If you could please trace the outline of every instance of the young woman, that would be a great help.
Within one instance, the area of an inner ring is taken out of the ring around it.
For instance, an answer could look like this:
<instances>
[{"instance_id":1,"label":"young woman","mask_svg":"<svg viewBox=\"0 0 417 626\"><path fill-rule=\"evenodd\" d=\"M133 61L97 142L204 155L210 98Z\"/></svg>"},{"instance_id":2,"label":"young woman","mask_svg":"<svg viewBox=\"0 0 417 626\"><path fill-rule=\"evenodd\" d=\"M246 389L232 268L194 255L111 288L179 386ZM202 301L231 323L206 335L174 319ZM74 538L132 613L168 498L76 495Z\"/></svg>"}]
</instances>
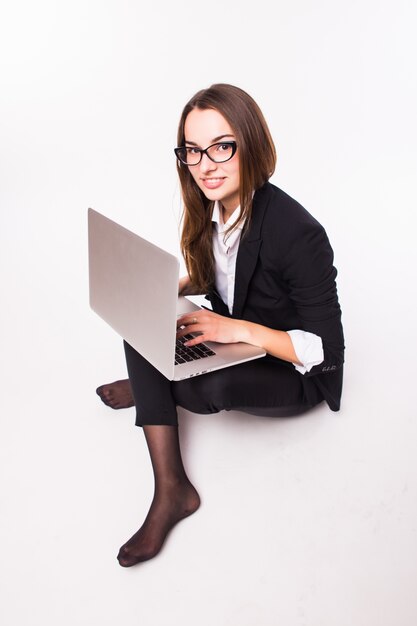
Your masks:
<instances>
[{"instance_id":1,"label":"young woman","mask_svg":"<svg viewBox=\"0 0 417 626\"><path fill-rule=\"evenodd\" d=\"M284 416L301 414L324 400L334 412L339 409L342 386L344 344L331 247L323 227L298 203L268 181L275 169L276 155L274 145L262 113L252 98L239 88L225 84L216 84L197 93L184 108L178 128L178 146L175 150L184 206L184 215L181 245L188 273L180 282L179 290L182 295L207 294L213 308L182 316L178 321L178 335L200 333L187 343L191 346L205 341L244 342L263 347L268 355L260 359L179 382L170 382L129 345L124 343L129 380L104 385L96 391L112 409L136 405L136 424L143 427L155 477L155 493L149 512L142 526L119 551L119 563L126 567L151 558L159 552L170 529L180 520L194 512L200 505L199 495L185 473L180 453L176 406L181 406L193 412L208 413L235 409L259 415Z\"/></svg>"}]
</instances>

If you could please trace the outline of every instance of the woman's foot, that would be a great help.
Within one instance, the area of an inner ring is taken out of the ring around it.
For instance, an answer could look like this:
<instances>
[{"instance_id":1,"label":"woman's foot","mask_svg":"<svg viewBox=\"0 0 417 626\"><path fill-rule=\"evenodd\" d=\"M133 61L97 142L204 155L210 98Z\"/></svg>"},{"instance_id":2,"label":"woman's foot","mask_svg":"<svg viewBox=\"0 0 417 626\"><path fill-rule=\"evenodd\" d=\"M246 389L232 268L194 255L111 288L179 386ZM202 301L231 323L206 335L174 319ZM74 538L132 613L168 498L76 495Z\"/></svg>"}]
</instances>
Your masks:
<instances>
[{"instance_id":1,"label":"woman's foot","mask_svg":"<svg viewBox=\"0 0 417 626\"><path fill-rule=\"evenodd\" d=\"M117 558L121 566L129 567L143 561L149 560L158 554L169 532L176 523L195 512L200 507L200 499L198 493L191 483L187 481L158 489L144 523L138 531L121 547Z\"/></svg>"},{"instance_id":2,"label":"woman's foot","mask_svg":"<svg viewBox=\"0 0 417 626\"><path fill-rule=\"evenodd\" d=\"M128 408L134 406L134 402L131 390L129 379L114 381L113 383L103 385L97 388L96 392L104 403L114 409L119 409Z\"/></svg>"}]
</instances>

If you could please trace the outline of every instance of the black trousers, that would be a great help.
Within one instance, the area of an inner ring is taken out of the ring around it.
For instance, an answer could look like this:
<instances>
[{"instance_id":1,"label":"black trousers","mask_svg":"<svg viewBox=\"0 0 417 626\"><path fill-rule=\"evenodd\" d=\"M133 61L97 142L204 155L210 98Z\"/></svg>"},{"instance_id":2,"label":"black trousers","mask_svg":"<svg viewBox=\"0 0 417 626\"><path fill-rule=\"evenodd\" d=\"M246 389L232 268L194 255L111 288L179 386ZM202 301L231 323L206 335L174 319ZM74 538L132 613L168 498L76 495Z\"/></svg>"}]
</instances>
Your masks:
<instances>
[{"instance_id":1,"label":"black trousers","mask_svg":"<svg viewBox=\"0 0 417 626\"><path fill-rule=\"evenodd\" d=\"M216 413L223 410L238 410L261 416L284 417L301 414L321 402L323 398L317 389L317 398L306 399L300 375L292 366L269 356L181 381L170 381L166 378L125 341L124 344L128 373L136 408L136 425L177 425L177 405L193 412L203 414Z\"/></svg>"}]
</instances>

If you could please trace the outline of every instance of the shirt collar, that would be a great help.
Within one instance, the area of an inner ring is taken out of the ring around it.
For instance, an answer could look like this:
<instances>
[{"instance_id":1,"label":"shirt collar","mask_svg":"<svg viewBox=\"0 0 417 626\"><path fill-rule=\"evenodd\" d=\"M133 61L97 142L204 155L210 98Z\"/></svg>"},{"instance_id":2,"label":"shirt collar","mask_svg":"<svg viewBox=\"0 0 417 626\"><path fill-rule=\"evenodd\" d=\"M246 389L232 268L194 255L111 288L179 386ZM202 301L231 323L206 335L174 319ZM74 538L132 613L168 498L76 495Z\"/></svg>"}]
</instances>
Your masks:
<instances>
[{"instance_id":1,"label":"shirt collar","mask_svg":"<svg viewBox=\"0 0 417 626\"><path fill-rule=\"evenodd\" d=\"M240 205L235 209L225 224L223 221L223 217L222 212L220 209L220 205L219 201L215 201L212 216L212 220L216 225L218 231L222 232L227 229L234 225L239 218L241 213ZM237 227L237 229L242 230L244 225L244 222Z\"/></svg>"}]
</instances>

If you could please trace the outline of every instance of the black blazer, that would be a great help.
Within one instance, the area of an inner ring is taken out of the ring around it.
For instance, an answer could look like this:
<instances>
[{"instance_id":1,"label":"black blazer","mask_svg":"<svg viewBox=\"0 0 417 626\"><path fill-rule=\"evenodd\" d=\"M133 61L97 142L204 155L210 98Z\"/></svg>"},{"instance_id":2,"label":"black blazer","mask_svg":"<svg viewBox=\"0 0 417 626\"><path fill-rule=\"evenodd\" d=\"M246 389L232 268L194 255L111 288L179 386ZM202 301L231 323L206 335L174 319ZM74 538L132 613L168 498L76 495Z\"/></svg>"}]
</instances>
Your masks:
<instances>
[{"instance_id":1,"label":"black blazer","mask_svg":"<svg viewBox=\"0 0 417 626\"><path fill-rule=\"evenodd\" d=\"M337 272L333 264L333 252L324 229L301 205L277 187L268 182L254 194L252 219L240 242L237 256L233 313L232 317L258 323L271 328L282 330L300 329L314 333L323 339L324 361L301 376L306 398L317 398L317 389L333 411L339 410L342 387L344 352L344 341L340 310L335 280ZM214 288L208 295L215 312L229 316L229 311ZM292 368L292 364L280 361Z\"/></svg>"}]
</instances>

